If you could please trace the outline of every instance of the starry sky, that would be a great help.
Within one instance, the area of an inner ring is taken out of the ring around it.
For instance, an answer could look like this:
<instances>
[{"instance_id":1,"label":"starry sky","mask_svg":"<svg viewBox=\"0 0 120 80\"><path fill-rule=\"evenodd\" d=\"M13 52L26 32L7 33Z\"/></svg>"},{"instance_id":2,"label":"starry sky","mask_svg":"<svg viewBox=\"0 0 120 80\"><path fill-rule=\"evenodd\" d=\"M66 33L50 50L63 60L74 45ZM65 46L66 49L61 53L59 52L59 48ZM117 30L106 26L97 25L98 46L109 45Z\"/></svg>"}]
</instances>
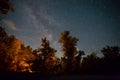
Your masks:
<instances>
[{"instance_id":1,"label":"starry sky","mask_svg":"<svg viewBox=\"0 0 120 80\"><path fill-rule=\"evenodd\" d=\"M78 44L78 49L80 50L84 50L86 54L89 54L94 51L98 53L98 55L102 55L100 53L100 49L101 49L107 45L115 46L116 45L120 46L120 1L118 0L11 0L14 6L15 10L16 11L10 13L4 18L3 22L7 32L16 36L26 44L24 45L29 45L34 49L40 46L41 40L42 37L46 37L50 40L51 44L51 46L58 50L57 56L61 56L61 47L59 43L58 42L61 31L62 32L65 30L69 30L72 36L76 37L79 39Z\"/></svg>"}]
</instances>

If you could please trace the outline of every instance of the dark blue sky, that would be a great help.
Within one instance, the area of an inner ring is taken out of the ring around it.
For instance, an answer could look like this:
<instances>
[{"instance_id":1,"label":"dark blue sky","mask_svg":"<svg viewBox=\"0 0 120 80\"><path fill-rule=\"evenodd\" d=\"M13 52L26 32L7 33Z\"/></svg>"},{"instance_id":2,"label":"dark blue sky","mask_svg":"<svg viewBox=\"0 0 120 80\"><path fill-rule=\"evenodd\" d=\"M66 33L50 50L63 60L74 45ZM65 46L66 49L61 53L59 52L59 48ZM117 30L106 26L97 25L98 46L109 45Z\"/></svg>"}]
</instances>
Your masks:
<instances>
[{"instance_id":1,"label":"dark blue sky","mask_svg":"<svg viewBox=\"0 0 120 80\"><path fill-rule=\"evenodd\" d=\"M120 1L118 0L10 0L14 3L15 12L8 14L4 20L4 24L8 33L13 34L15 35L27 45L29 45L35 48L40 46L40 42L42 37L46 37L51 41L51 45L55 48L60 50L60 44L58 44L58 40L61 32L65 30L69 30L73 36L77 37L79 40L78 45L78 49L83 50L88 54L94 51L99 53L99 50L107 45L112 45L112 46L116 45L120 46L120 5ZM60 55L60 53L57 54Z\"/></svg>"}]
</instances>

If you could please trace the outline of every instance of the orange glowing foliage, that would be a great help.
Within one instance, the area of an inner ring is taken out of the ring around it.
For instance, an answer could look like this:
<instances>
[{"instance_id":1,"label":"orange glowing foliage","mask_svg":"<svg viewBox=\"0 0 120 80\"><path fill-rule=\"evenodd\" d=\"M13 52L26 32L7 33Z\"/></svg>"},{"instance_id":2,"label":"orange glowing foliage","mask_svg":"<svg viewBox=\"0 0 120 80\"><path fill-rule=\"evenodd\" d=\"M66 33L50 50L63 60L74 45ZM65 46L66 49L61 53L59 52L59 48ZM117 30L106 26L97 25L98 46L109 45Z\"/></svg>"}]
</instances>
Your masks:
<instances>
[{"instance_id":1,"label":"orange glowing foliage","mask_svg":"<svg viewBox=\"0 0 120 80\"><path fill-rule=\"evenodd\" d=\"M12 71L17 71L22 72L26 71L30 69L30 65L29 65L31 60L33 60L36 58L34 57L36 56L32 55L32 48L28 47L30 46L25 47L22 41L18 40L15 36L11 35L8 35L6 39L7 39L6 42L1 40L0 43L0 57L4 59L0 59L0 61L2 61L5 65L6 69Z\"/></svg>"}]
</instances>

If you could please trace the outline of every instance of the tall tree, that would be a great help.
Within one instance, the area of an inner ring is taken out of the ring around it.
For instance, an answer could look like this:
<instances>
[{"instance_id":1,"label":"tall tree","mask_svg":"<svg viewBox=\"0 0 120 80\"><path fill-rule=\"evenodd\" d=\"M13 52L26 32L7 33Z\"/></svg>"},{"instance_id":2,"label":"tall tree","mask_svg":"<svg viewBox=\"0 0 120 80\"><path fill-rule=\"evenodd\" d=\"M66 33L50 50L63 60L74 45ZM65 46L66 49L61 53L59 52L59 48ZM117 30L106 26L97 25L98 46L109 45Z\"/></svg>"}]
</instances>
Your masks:
<instances>
[{"instance_id":1,"label":"tall tree","mask_svg":"<svg viewBox=\"0 0 120 80\"><path fill-rule=\"evenodd\" d=\"M62 45L62 49L64 52L64 57L66 61L66 69L69 73L69 71L73 71L74 70L75 60L75 55L78 53L77 48L76 49L78 39L75 37L70 36L70 32L68 31L64 31L63 33L62 31L59 41Z\"/></svg>"},{"instance_id":2,"label":"tall tree","mask_svg":"<svg viewBox=\"0 0 120 80\"><path fill-rule=\"evenodd\" d=\"M56 50L51 47L50 48L50 44L49 40L45 39L47 38L42 38L41 43L42 41L40 48L39 48L35 50L34 49L34 53L37 57L37 58L34 63L34 66L33 66L35 70L38 70L39 72L46 73L48 72L49 74L49 70L53 68L55 66L54 62L55 64L55 58L56 60L55 54Z\"/></svg>"}]
</instances>

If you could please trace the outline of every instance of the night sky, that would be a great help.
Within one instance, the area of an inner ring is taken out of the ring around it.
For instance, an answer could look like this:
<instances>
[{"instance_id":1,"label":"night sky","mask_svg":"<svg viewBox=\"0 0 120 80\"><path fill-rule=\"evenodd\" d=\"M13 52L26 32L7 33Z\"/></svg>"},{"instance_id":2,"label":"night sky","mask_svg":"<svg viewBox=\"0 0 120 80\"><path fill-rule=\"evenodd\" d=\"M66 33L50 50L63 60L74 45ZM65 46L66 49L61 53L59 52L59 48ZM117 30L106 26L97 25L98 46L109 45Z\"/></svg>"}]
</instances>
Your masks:
<instances>
[{"instance_id":1,"label":"night sky","mask_svg":"<svg viewBox=\"0 0 120 80\"><path fill-rule=\"evenodd\" d=\"M58 50L57 56L61 56L60 51L61 48L59 43L58 42L61 31L62 33L65 29L70 31L72 36L76 37L79 39L78 44L78 49L80 50L84 50L86 54L89 54L94 51L98 53L98 55L102 55L100 53L100 49L101 49L107 45L115 46L116 45L120 46L120 0L11 0L13 3L16 12L12 12L7 15L3 21L5 23L3 24L9 34L13 34L13 35L17 36L17 38L21 40L26 44L24 45L29 45L34 49L40 46L41 40L42 37L46 37L50 40L51 44L51 46Z\"/></svg>"}]
</instances>

